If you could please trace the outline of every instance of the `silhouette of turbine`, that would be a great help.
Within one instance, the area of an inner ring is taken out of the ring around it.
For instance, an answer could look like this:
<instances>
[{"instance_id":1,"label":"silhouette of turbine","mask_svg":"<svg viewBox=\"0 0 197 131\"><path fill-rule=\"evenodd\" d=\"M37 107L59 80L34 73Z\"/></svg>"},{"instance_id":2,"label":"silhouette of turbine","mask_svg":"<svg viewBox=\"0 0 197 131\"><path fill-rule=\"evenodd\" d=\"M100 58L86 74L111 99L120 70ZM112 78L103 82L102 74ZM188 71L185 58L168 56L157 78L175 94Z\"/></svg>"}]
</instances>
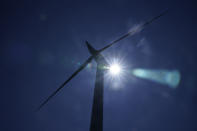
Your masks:
<instances>
[{"instance_id":1,"label":"silhouette of turbine","mask_svg":"<svg viewBox=\"0 0 197 131\"><path fill-rule=\"evenodd\" d=\"M110 47L121 40L129 36L132 36L138 33L144 29L144 27L150 24L155 20L164 15L169 10L166 10L159 15L151 19L143 24L139 25L134 28L132 28L129 32L115 40L111 42L111 43L104 47L99 50L94 49L86 40L86 43L87 47L91 55L73 74L58 88L37 108L37 111L41 109L45 104L63 88L66 84L82 70L86 67L88 63L90 63L93 59L96 61L97 65L96 78L94 91L94 95L92 109L91 118L90 131L102 131L103 129L103 97L104 79L104 74L107 69L108 71L108 68L104 68L109 66L109 65L101 53L103 51Z\"/></svg>"}]
</instances>

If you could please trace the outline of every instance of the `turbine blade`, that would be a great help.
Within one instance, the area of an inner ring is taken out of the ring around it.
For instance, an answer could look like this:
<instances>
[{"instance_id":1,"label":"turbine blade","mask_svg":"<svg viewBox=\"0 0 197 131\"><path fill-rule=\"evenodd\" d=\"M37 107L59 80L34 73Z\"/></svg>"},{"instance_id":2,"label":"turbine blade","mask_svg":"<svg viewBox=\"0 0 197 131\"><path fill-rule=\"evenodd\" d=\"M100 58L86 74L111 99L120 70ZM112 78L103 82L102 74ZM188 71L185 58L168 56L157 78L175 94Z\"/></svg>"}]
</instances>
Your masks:
<instances>
[{"instance_id":1,"label":"turbine blade","mask_svg":"<svg viewBox=\"0 0 197 131\"><path fill-rule=\"evenodd\" d=\"M164 10L161 14L157 15L159 16L154 17L148 21L143 24L143 26L149 25L150 24L155 20L164 15L168 12L169 9Z\"/></svg>"},{"instance_id":2,"label":"turbine blade","mask_svg":"<svg viewBox=\"0 0 197 131\"><path fill-rule=\"evenodd\" d=\"M168 9L162 12L162 13L155 17L154 17L148 21L143 24L140 25L135 27L135 28L132 29L127 33L123 35L117 39L111 42L110 44L99 50L99 52L101 52L110 47L121 40L122 40L127 37L130 36L132 36L136 34L142 30L145 29L143 28L150 24L154 21L167 13Z\"/></svg>"},{"instance_id":3,"label":"turbine blade","mask_svg":"<svg viewBox=\"0 0 197 131\"><path fill-rule=\"evenodd\" d=\"M85 68L88 63L92 61L91 60L95 57L92 56L88 58L75 72L61 85L60 86L60 87L55 90L42 104L38 107L36 111L39 111L46 103L47 105L47 102L61 90L72 78L78 74L81 70Z\"/></svg>"}]
</instances>

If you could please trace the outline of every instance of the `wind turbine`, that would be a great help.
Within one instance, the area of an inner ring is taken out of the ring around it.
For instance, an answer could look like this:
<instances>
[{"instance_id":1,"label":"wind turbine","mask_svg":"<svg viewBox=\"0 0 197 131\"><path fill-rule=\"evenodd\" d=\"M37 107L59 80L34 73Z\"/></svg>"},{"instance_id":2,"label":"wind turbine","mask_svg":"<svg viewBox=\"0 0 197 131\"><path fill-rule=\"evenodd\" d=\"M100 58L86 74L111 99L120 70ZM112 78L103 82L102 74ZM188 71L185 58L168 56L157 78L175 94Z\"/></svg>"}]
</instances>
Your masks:
<instances>
[{"instance_id":1,"label":"wind turbine","mask_svg":"<svg viewBox=\"0 0 197 131\"><path fill-rule=\"evenodd\" d=\"M37 110L39 110L53 97L73 78L82 70L86 67L88 63L90 63L93 59L95 60L97 64L96 77L95 83L94 94L92 109L91 118L90 129L88 130L93 131L102 131L103 129L103 96L104 80L104 76L105 72L109 69L109 65L101 53L105 50L113 45L118 42L129 36L132 36L138 33L143 30L146 26L152 23L152 22L165 14L166 14L167 10L166 10L159 15L151 19L143 24L139 25L134 28L133 28L127 33L123 35L106 46L98 50L94 49L86 40L86 43L87 47L91 55L73 74L58 88L39 106Z\"/></svg>"}]
</instances>

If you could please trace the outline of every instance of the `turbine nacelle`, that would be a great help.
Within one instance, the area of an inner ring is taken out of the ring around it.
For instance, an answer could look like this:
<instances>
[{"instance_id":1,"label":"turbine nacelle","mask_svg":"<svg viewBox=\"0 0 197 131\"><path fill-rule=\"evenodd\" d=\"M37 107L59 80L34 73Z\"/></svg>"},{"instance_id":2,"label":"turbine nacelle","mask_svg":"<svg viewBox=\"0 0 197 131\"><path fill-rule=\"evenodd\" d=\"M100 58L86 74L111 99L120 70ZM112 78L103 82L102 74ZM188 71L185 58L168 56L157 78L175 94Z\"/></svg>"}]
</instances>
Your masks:
<instances>
[{"instance_id":1,"label":"turbine nacelle","mask_svg":"<svg viewBox=\"0 0 197 131\"><path fill-rule=\"evenodd\" d=\"M86 43L88 49L90 53L94 58L94 59L98 65L100 69L107 70L109 66L108 62L106 60L102 54L101 55L100 51L96 50L94 47L93 48L87 40Z\"/></svg>"}]
</instances>

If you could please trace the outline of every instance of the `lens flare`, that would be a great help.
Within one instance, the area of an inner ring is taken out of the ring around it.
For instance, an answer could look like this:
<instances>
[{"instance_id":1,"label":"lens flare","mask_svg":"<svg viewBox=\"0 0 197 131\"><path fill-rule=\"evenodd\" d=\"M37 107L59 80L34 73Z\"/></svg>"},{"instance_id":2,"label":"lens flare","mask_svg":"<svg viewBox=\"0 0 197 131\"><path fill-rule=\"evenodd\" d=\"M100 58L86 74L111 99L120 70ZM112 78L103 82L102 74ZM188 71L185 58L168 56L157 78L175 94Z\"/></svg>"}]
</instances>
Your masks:
<instances>
[{"instance_id":1,"label":"lens flare","mask_svg":"<svg viewBox=\"0 0 197 131\"><path fill-rule=\"evenodd\" d=\"M181 75L180 75L179 71L175 70L171 71L165 70L157 70L141 69L134 69L132 72L133 75L140 78L146 79L157 82L163 84L165 84L173 88L177 87L180 82Z\"/></svg>"}]
</instances>

